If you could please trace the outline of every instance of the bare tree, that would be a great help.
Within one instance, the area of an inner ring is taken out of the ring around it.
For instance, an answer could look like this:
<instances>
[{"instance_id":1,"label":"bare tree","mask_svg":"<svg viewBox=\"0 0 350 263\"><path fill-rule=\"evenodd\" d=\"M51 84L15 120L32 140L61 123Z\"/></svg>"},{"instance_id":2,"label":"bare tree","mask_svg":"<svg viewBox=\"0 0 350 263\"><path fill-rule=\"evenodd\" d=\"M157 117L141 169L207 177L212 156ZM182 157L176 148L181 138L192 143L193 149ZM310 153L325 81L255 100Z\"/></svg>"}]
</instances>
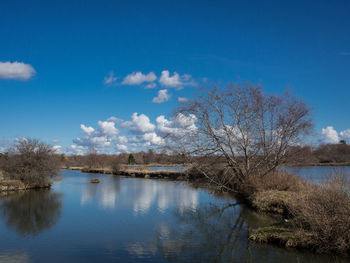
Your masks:
<instances>
[{"instance_id":1,"label":"bare tree","mask_svg":"<svg viewBox=\"0 0 350 263\"><path fill-rule=\"evenodd\" d=\"M303 101L288 93L279 96L264 94L261 86L255 86L248 84L230 84L223 88L216 86L210 89L203 90L197 98L177 110L177 114L190 115L195 116L197 129L168 139L170 147L191 158L191 162L196 162L196 168L214 183L230 190L234 189L236 185L242 183L251 176L264 176L288 160L291 147L298 144L301 138L309 133L312 128L309 109ZM214 175L214 166L221 166L220 174L216 170Z\"/></svg>"},{"instance_id":2,"label":"bare tree","mask_svg":"<svg viewBox=\"0 0 350 263\"><path fill-rule=\"evenodd\" d=\"M89 168L95 167L95 169L98 165L98 161L97 158L98 157L98 153L95 147L91 145L90 147L89 145L87 156L87 163Z\"/></svg>"},{"instance_id":3,"label":"bare tree","mask_svg":"<svg viewBox=\"0 0 350 263\"><path fill-rule=\"evenodd\" d=\"M60 162L55 153L55 150L49 145L34 139L25 138L18 141L15 147L10 149L0 164L0 168L5 174L7 178L20 180L25 184L31 186L44 186L48 184L50 177L55 175L59 172Z\"/></svg>"}]
</instances>

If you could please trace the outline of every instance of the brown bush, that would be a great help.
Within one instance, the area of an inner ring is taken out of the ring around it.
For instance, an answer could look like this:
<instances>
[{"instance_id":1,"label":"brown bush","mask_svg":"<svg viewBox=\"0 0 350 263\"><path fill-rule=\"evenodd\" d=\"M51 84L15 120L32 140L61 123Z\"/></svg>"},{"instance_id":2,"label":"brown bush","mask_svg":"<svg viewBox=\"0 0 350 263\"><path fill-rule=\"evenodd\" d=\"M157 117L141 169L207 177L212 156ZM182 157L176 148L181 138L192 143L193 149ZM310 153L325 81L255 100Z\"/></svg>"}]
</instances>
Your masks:
<instances>
[{"instance_id":1,"label":"brown bush","mask_svg":"<svg viewBox=\"0 0 350 263\"><path fill-rule=\"evenodd\" d=\"M288 173L284 171L273 171L263 176L261 175L251 175L247 177L243 184L239 185L239 191L249 199L252 200L256 194L266 191L287 191L298 192L305 187L306 183L303 179L297 176Z\"/></svg>"},{"instance_id":2,"label":"brown bush","mask_svg":"<svg viewBox=\"0 0 350 263\"><path fill-rule=\"evenodd\" d=\"M341 252L350 252L350 187L349 180L341 176L335 176L329 179L321 185L309 185L303 195L296 201L292 211L295 217L293 221L296 226L297 227L308 232L312 235L312 239L310 239L310 245L320 252L328 251Z\"/></svg>"},{"instance_id":3,"label":"brown bush","mask_svg":"<svg viewBox=\"0 0 350 263\"><path fill-rule=\"evenodd\" d=\"M34 139L24 139L19 141L15 147L9 150L9 153L1 159L0 168L4 173L6 179L19 180L26 185L35 186L40 186L47 185L51 177L59 172L60 162L51 146Z\"/></svg>"},{"instance_id":4,"label":"brown bush","mask_svg":"<svg viewBox=\"0 0 350 263\"><path fill-rule=\"evenodd\" d=\"M269 191L258 192L254 197L252 201L252 205L259 211L269 213L280 214L290 218L291 209L295 206L295 202L297 198L298 193L290 191L267 190Z\"/></svg>"}]
</instances>

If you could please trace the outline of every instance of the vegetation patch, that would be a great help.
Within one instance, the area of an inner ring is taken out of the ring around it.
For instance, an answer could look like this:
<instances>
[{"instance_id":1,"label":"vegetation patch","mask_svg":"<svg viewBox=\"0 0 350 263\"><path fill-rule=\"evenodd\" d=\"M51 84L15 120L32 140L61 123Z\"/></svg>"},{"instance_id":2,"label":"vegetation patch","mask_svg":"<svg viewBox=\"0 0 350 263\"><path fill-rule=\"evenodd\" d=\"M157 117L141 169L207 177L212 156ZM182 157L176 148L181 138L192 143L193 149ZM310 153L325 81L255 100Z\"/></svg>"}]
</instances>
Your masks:
<instances>
[{"instance_id":1,"label":"vegetation patch","mask_svg":"<svg viewBox=\"0 0 350 263\"><path fill-rule=\"evenodd\" d=\"M269 191L265 191L257 193L254 198L252 204L258 211L263 212L279 214L286 216L289 216L291 213L291 208L295 203L296 198L297 199L297 192L286 191L270 190Z\"/></svg>"},{"instance_id":2,"label":"vegetation patch","mask_svg":"<svg viewBox=\"0 0 350 263\"><path fill-rule=\"evenodd\" d=\"M304 232L281 225L273 225L271 226L258 228L254 233L250 235L249 239L256 242L260 243L264 243L275 244L283 247L294 248L303 248L307 247L309 243L310 235Z\"/></svg>"}]
</instances>

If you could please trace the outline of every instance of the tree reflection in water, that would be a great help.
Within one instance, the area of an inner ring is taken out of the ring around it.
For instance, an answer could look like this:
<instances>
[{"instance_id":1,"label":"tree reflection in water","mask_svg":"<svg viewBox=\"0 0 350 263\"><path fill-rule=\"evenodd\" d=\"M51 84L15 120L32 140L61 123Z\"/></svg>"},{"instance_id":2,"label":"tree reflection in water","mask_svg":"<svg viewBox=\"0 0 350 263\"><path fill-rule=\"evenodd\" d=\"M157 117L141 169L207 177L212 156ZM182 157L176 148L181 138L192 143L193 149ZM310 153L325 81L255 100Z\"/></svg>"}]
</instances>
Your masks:
<instances>
[{"instance_id":1,"label":"tree reflection in water","mask_svg":"<svg viewBox=\"0 0 350 263\"><path fill-rule=\"evenodd\" d=\"M41 190L30 190L10 195L11 196L2 197L0 203L0 212L8 228L15 229L19 235L24 236L32 235L33 236L38 234L45 230L49 229L57 222L61 215L62 204L61 201L61 194L51 192L49 189Z\"/></svg>"},{"instance_id":2,"label":"tree reflection in water","mask_svg":"<svg viewBox=\"0 0 350 263\"><path fill-rule=\"evenodd\" d=\"M258 245L248 240L249 233L249 229L258 227L271 225L277 221L269 216L257 213L243 206L235 204L229 204L217 205L211 204L202 206L195 211L191 210L187 210L184 212L176 212L176 216L179 226L175 228L170 228L170 225L158 227L158 236L156 245L166 259L173 262L282 262L286 263L305 262L347 262L340 259L331 257L324 255L316 255L312 253L299 253L295 250L278 249L278 248L266 245Z\"/></svg>"},{"instance_id":3,"label":"tree reflection in water","mask_svg":"<svg viewBox=\"0 0 350 263\"><path fill-rule=\"evenodd\" d=\"M246 261L250 262L250 253L242 255L241 251L250 251L249 246L249 242L247 242L247 230L243 216L241 207L236 204L228 204L220 206L212 204L213 205L203 206L199 209L195 211L191 210L187 210L183 213L177 212L176 214L179 224L179 230L172 229L168 239L163 239L161 243L161 249L164 255L168 260L175 261L186 261L190 259L195 261L216 262L229 262L234 258L240 262Z\"/></svg>"}]
</instances>

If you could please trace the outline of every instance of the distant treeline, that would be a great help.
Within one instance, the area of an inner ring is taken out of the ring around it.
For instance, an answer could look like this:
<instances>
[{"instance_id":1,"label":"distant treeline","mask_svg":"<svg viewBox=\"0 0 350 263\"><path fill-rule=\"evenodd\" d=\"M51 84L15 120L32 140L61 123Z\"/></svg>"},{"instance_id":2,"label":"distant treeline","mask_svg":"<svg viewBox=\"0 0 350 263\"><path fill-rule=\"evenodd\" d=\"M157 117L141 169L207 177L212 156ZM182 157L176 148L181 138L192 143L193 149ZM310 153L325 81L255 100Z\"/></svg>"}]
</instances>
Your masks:
<instances>
[{"instance_id":1,"label":"distant treeline","mask_svg":"<svg viewBox=\"0 0 350 263\"><path fill-rule=\"evenodd\" d=\"M180 165L188 162L188 157L181 154L169 154L164 151L160 153L158 153L152 150L144 151L133 153L122 153L118 155L97 154L96 152L91 152L85 155L77 155L65 156L63 153L60 158L63 165L67 167L81 166L98 168L107 167L111 167L116 164L137 164L142 165L157 164L161 164L165 165L169 164ZM350 146L344 142L337 144L322 144L317 147L307 146L300 147L299 145L291 148L290 159L287 164L292 165L342 164L345 163L350 163ZM216 157L215 161L220 162L221 157ZM199 159L202 157L198 157L195 159Z\"/></svg>"},{"instance_id":2,"label":"distant treeline","mask_svg":"<svg viewBox=\"0 0 350 263\"><path fill-rule=\"evenodd\" d=\"M350 163L350 145L345 143L347 142L343 141L338 144L322 144L316 147L307 146L301 147L294 147L294 150L298 152L290 161L290 164L293 165L324 164L339 164Z\"/></svg>"},{"instance_id":3,"label":"distant treeline","mask_svg":"<svg viewBox=\"0 0 350 263\"><path fill-rule=\"evenodd\" d=\"M74 155L68 156L62 155L61 160L63 164L67 167L82 166L100 168L107 167L111 167L117 164L125 164L123 165L132 164L139 164L143 165L154 164L176 164L178 165L183 164L187 161L184 155L178 154L174 155L168 154L164 152L158 153L152 150L149 150L146 152L143 151L135 153L122 153L118 155L97 154L96 152L91 152L85 155Z\"/></svg>"}]
</instances>

